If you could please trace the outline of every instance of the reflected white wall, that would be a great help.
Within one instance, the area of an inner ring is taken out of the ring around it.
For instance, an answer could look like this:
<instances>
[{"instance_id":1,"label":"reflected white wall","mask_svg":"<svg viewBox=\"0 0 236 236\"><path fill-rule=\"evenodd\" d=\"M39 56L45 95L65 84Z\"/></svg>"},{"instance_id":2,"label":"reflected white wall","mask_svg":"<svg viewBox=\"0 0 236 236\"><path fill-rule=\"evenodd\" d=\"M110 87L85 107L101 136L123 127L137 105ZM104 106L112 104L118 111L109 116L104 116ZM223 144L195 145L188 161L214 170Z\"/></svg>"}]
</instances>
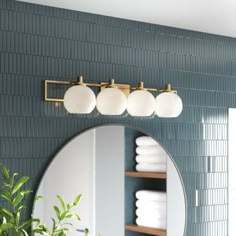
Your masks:
<instances>
[{"instance_id":1,"label":"reflected white wall","mask_svg":"<svg viewBox=\"0 0 236 236\"><path fill-rule=\"evenodd\" d=\"M34 208L33 217L43 219L43 223L47 225L51 225L51 217L55 217L53 206L58 205L58 201L56 197L58 194L62 196L67 203L72 201L78 194L82 194L80 205L74 209L81 216L81 221L74 220L72 221L74 226L68 235L73 236L79 235L76 229L82 229L86 228L93 229L92 225L94 224L93 219L94 212L93 197L94 193L93 186L94 173L93 169L94 155L95 149L93 148L94 144L94 137L95 131L93 130L82 134L84 135L79 136L74 139L60 151L47 170L40 185L37 195L41 195L44 196L44 200L37 201Z\"/></svg>"},{"instance_id":2,"label":"reflected white wall","mask_svg":"<svg viewBox=\"0 0 236 236\"><path fill-rule=\"evenodd\" d=\"M176 170L175 166L171 159L167 156L167 236L180 236L184 235L185 228L186 210L185 199L185 195L181 180L180 179L177 171Z\"/></svg>"},{"instance_id":3,"label":"reflected white wall","mask_svg":"<svg viewBox=\"0 0 236 236\"><path fill-rule=\"evenodd\" d=\"M85 235L76 231L78 229L83 229L88 228L90 236L96 236L100 234L104 236L112 234L115 236L120 236L124 235L124 140L124 128L119 126L105 126L88 131L76 137L70 142L58 153L46 172L40 185L37 195L44 195L44 200L37 201L34 208L33 217L43 219L43 223L47 225L51 225L51 217L55 217L53 206L59 204L56 197L59 193L67 202L71 202L78 194L82 193L81 203L76 209L81 218L80 222L73 220L73 226L68 234L70 236Z\"/></svg>"},{"instance_id":4,"label":"reflected white wall","mask_svg":"<svg viewBox=\"0 0 236 236\"><path fill-rule=\"evenodd\" d=\"M125 223L124 220L125 218L124 213L125 207L124 200L124 187L125 189L124 180L124 160L125 162L124 153L124 128L117 126L104 126L106 127L96 128L96 159L95 163L96 168L95 181L95 187L96 189L95 194L96 198L95 202L96 208L96 230L95 234L96 236L100 234L103 236L124 236L124 227Z\"/></svg>"}]
</instances>

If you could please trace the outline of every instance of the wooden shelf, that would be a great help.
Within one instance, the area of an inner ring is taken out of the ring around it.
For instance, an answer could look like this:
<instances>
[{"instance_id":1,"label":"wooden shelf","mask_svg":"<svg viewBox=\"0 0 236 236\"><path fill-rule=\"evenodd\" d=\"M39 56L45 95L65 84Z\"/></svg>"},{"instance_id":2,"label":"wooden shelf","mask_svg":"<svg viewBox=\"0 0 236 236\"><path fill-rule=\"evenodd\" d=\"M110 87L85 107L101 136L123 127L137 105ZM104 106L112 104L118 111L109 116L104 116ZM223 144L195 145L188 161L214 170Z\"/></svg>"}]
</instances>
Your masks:
<instances>
[{"instance_id":1,"label":"wooden shelf","mask_svg":"<svg viewBox=\"0 0 236 236\"><path fill-rule=\"evenodd\" d=\"M153 178L162 179L166 179L166 175L167 176L165 172L140 172L130 171L126 171L125 174L126 176L131 177L146 178Z\"/></svg>"},{"instance_id":2,"label":"wooden shelf","mask_svg":"<svg viewBox=\"0 0 236 236\"><path fill-rule=\"evenodd\" d=\"M125 224L125 229L131 231L142 233L143 233L156 236L166 236L166 230L157 229L148 227L133 225L128 225L130 224L126 225Z\"/></svg>"}]
</instances>

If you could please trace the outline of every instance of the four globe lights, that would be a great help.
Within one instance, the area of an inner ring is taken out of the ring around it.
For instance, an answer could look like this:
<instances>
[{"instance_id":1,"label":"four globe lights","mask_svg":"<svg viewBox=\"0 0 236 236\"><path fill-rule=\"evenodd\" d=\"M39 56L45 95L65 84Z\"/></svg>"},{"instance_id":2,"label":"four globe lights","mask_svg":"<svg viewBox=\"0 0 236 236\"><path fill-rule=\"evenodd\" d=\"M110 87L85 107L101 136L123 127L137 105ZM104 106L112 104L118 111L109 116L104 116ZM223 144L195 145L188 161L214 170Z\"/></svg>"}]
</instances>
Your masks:
<instances>
[{"instance_id":1,"label":"four globe lights","mask_svg":"<svg viewBox=\"0 0 236 236\"><path fill-rule=\"evenodd\" d=\"M45 80L45 101L52 101L63 102L64 106L68 113L75 114L89 114L96 108L101 115L122 115L127 110L129 115L137 117L147 117L155 114L159 117L164 118L171 118L178 117L181 113L183 108L183 104L181 99L178 95L176 90L172 90L170 84L167 84L164 89L152 88L145 88L142 80L137 87L132 87L127 84L117 84L113 79L106 83L103 82L99 84L93 83L85 83L82 76L80 76L78 82L57 81ZM72 85L65 93L63 99L51 98L48 97L48 86L50 83L57 84ZM91 87L98 87L102 90L96 96ZM159 92L156 99L151 92Z\"/></svg>"}]
</instances>

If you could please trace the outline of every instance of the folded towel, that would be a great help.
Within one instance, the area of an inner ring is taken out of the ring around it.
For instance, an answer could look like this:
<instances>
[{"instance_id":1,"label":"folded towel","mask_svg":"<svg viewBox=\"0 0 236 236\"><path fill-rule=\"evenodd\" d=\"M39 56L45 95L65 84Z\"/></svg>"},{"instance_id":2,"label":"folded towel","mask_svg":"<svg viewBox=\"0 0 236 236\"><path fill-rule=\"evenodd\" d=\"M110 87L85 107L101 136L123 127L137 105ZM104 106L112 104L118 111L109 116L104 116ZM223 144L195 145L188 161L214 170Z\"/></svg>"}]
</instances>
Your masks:
<instances>
[{"instance_id":1,"label":"folded towel","mask_svg":"<svg viewBox=\"0 0 236 236\"><path fill-rule=\"evenodd\" d=\"M164 149L160 146L158 145L155 145L151 146L137 146L136 149L136 153L140 155L162 155L166 153Z\"/></svg>"},{"instance_id":2,"label":"folded towel","mask_svg":"<svg viewBox=\"0 0 236 236\"><path fill-rule=\"evenodd\" d=\"M163 216L167 214L167 209L166 207L160 208L152 208L148 207L146 208L140 207L142 208L137 208L136 211L136 215L140 217L143 216L147 216L152 215L154 219L155 218L160 218L160 216Z\"/></svg>"},{"instance_id":3,"label":"folded towel","mask_svg":"<svg viewBox=\"0 0 236 236\"><path fill-rule=\"evenodd\" d=\"M167 165L165 164L147 163L141 163L136 165L136 170L140 172L166 172L167 168Z\"/></svg>"},{"instance_id":4,"label":"folded towel","mask_svg":"<svg viewBox=\"0 0 236 236\"><path fill-rule=\"evenodd\" d=\"M167 197L166 192L157 191L149 190L140 190L136 192L136 195L135 193L137 199L153 201L165 201L166 203L166 199Z\"/></svg>"},{"instance_id":5,"label":"folded towel","mask_svg":"<svg viewBox=\"0 0 236 236\"><path fill-rule=\"evenodd\" d=\"M167 154L165 153L161 153L163 154L155 155L137 155L136 158L136 162L139 163L161 163L166 164L167 158Z\"/></svg>"},{"instance_id":6,"label":"folded towel","mask_svg":"<svg viewBox=\"0 0 236 236\"><path fill-rule=\"evenodd\" d=\"M144 218L138 217L136 220L136 224L140 226L142 226L154 228L166 230L166 227L167 223L166 225L167 221L165 217L165 219L154 219Z\"/></svg>"},{"instance_id":7,"label":"folded towel","mask_svg":"<svg viewBox=\"0 0 236 236\"><path fill-rule=\"evenodd\" d=\"M138 208L136 211L136 215L139 217L144 218L148 218L150 217L152 219L161 219L166 218L166 215L167 213L165 209L161 210L148 209Z\"/></svg>"},{"instance_id":8,"label":"folded towel","mask_svg":"<svg viewBox=\"0 0 236 236\"><path fill-rule=\"evenodd\" d=\"M136 144L139 146L147 146L158 145L157 141L156 141L152 138L148 136L143 136L136 138Z\"/></svg>"},{"instance_id":9,"label":"folded towel","mask_svg":"<svg viewBox=\"0 0 236 236\"><path fill-rule=\"evenodd\" d=\"M162 210L166 210L167 208L166 202L161 201L157 201L143 200L137 200L136 203L136 207L142 209L148 209L146 210L150 209L157 210L159 209Z\"/></svg>"}]
</instances>

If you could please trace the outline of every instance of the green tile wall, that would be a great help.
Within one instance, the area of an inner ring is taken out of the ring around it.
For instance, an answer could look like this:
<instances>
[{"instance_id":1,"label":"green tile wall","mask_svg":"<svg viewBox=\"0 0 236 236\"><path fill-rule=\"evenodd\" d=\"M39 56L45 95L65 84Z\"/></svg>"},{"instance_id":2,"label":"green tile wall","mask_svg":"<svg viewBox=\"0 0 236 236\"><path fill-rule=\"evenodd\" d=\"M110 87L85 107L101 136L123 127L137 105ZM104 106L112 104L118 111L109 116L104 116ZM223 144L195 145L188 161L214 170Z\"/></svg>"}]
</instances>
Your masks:
<instances>
[{"instance_id":1,"label":"green tile wall","mask_svg":"<svg viewBox=\"0 0 236 236\"><path fill-rule=\"evenodd\" d=\"M31 184L35 190L47 165L59 149L75 135L91 127L108 123L129 125L137 127L156 138L164 145L173 157L181 172L187 193L188 211L187 236L227 236L227 124L228 114L227 107L236 107L236 40L231 38L120 19L17 2L13 0L0 0L0 160L14 170L32 176ZM81 73L91 81L106 81L113 78L120 82L128 82L134 84L143 79L148 87L162 87L168 82L172 83L183 99L184 107L183 113L176 119L140 119L128 117L105 117L95 114L84 116L68 115L62 106L57 107L51 103L45 103L42 98L43 90L42 81L46 79L71 80ZM195 199L197 189L199 196L199 202L197 207Z\"/></svg>"}]
</instances>

